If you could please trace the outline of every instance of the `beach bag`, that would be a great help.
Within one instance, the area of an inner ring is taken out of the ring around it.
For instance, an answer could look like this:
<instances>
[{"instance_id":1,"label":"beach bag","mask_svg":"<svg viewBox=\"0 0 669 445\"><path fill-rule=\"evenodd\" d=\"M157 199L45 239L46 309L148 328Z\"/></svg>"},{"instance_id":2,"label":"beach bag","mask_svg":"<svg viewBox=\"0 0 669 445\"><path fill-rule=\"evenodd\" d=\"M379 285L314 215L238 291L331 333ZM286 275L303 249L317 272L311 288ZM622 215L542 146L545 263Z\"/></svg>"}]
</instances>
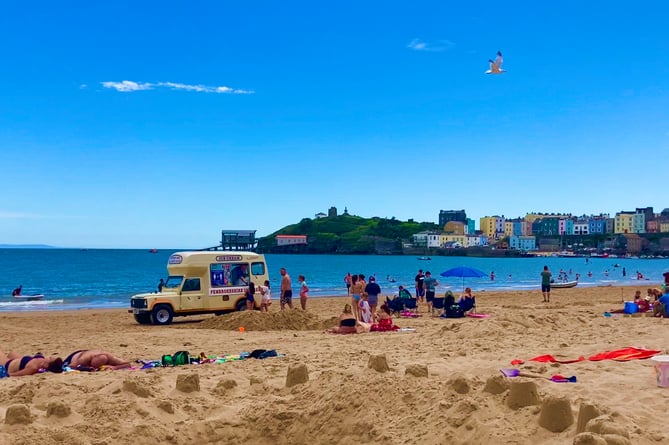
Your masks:
<instances>
[{"instance_id":1,"label":"beach bag","mask_svg":"<svg viewBox=\"0 0 669 445\"><path fill-rule=\"evenodd\" d=\"M278 355L276 351L277 350L274 350L256 349L249 354L249 358L263 359L271 357L277 357Z\"/></svg>"},{"instance_id":2,"label":"beach bag","mask_svg":"<svg viewBox=\"0 0 669 445\"><path fill-rule=\"evenodd\" d=\"M171 366L175 366L186 365L191 363L190 359L190 355L188 351L178 351L172 355L163 355L161 361L163 367Z\"/></svg>"}]
</instances>

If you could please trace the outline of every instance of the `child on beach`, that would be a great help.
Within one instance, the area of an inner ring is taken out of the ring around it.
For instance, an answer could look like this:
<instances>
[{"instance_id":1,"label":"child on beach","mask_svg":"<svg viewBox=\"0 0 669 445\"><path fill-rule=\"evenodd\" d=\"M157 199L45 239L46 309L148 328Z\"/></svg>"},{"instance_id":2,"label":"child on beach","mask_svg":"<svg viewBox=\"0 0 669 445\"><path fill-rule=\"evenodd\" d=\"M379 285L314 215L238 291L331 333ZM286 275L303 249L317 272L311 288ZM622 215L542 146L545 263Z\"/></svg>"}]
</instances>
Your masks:
<instances>
[{"instance_id":1,"label":"child on beach","mask_svg":"<svg viewBox=\"0 0 669 445\"><path fill-rule=\"evenodd\" d=\"M255 286L253 282L249 282L249 283L246 295L247 306L246 309L249 310L253 310L255 305L254 295L255 293Z\"/></svg>"},{"instance_id":2,"label":"child on beach","mask_svg":"<svg viewBox=\"0 0 669 445\"><path fill-rule=\"evenodd\" d=\"M305 278L303 275L299 275L298 280L300 284L300 289L299 293L300 299L300 303L303 310L306 310L306 306L308 295L309 289L305 280Z\"/></svg>"},{"instance_id":3,"label":"child on beach","mask_svg":"<svg viewBox=\"0 0 669 445\"><path fill-rule=\"evenodd\" d=\"M360 321L367 323L372 323L372 314L371 309L367 300L367 296L364 292L359 303Z\"/></svg>"},{"instance_id":4,"label":"child on beach","mask_svg":"<svg viewBox=\"0 0 669 445\"><path fill-rule=\"evenodd\" d=\"M260 308L261 312L268 312L269 308L271 304L271 298L270 283L267 279L263 285L259 287L260 292L262 297L261 304Z\"/></svg>"}]
</instances>

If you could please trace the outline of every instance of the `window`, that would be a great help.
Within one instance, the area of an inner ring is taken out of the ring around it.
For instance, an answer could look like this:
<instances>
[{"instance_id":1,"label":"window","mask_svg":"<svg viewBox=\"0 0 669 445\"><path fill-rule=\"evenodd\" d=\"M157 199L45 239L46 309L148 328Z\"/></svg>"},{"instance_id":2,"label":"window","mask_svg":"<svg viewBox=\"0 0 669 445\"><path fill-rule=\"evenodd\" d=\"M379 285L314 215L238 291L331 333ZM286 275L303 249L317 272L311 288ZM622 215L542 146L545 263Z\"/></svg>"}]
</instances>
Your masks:
<instances>
[{"instance_id":1,"label":"window","mask_svg":"<svg viewBox=\"0 0 669 445\"><path fill-rule=\"evenodd\" d=\"M186 292L187 291L200 291L201 288L200 283L200 279L198 278L187 278L184 283L182 290L182 291Z\"/></svg>"},{"instance_id":2,"label":"window","mask_svg":"<svg viewBox=\"0 0 669 445\"><path fill-rule=\"evenodd\" d=\"M210 281L212 287L239 286L243 286L248 285L248 278L249 276L247 263L214 263L210 265Z\"/></svg>"},{"instance_id":3,"label":"window","mask_svg":"<svg viewBox=\"0 0 669 445\"><path fill-rule=\"evenodd\" d=\"M183 280L183 276L169 276L163 287L163 289L174 289L178 288L181 284Z\"/></svg>"},{"instance_id":4,"label":"window","mask_svg":"<svg viewBox=\"0 0 669 445\"><path fill-rule=\"evenodd\" d=\"M265 273L265 264L262 262L255 262L257 263L252 263L251 268L251 273L254 275L264 275Z\"/></svg>"}]
</instances>

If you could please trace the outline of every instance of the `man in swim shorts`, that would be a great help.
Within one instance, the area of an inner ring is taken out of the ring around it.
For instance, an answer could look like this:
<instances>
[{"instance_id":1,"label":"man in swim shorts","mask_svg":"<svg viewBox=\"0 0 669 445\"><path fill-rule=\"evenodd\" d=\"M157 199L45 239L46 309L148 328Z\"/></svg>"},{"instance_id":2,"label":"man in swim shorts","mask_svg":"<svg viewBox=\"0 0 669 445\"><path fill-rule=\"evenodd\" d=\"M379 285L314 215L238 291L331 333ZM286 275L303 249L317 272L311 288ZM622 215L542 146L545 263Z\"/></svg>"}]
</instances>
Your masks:
<instances>
[{"instance_id":1,"label":"man in swim shorts","mask_svg":"<svg viewBox=\"0 0 669 445\"><path fill-rule=\"evenodd\" d=\"M548 266L544 266L543 270L541 273L542 281L541 286L543 297L543 302L550 302L550 295L551 285L550 287L552 275L548 268Z\"/></svg>"},{"instance_id":2,"label":"man in swim shorts","mask_svg":"<svg viewBox=\"0 0 669 445\"><path fill-rule=\"evenodd\" d=\"M418 273L415 278L416 299L421 301L422 303L425 294L424 287L424 282L425 276L422 269L419 269Z\"/></svg>"},{"instance_id":3,"label":"man in swim shorts","mask_svg":"<svg viewBox=\"0 0 669 445\"><path fill-rule=\"evenodd\" d=\"M432 303L434 299L435 295L435 287L439 284L436 279L431 276L431 272L427 271L426 270L425 275L423 282L423 287L425 294L426 301L428 306L428 312L432 312Z\"/></svg>"},{"instance_id":4,"label":"man in swim shorts","mask_svg":"<svg viewBox=\"0 0 669 445\"><path fill-rule=\"evenodd\" d=\"M291 279L287 272L285 268L281 268L280 273L282 277L281 281L280 298L280 304L281 310L284 310L286 305L292 309L292 288Z\"/></svg>"}]
</instances>

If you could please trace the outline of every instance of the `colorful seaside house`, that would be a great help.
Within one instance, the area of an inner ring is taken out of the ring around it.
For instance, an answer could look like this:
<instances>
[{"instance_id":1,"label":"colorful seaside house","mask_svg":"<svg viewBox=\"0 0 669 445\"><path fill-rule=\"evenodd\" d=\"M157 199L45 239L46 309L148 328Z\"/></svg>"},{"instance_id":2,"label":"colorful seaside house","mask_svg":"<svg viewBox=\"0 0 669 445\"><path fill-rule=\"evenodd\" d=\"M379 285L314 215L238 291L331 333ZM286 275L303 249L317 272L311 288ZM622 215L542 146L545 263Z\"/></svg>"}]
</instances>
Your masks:
<instances>
[{"instance_id":1,"label":"colorful seaside house","mask_svg":"<svg viewBox=\"0 0 669 445\"><path fill-rule=\"evenodd\" d=\"M537 250L536 243L536 236L520 236L514 235L509 238L509 248L515 249L523 251L532 251Z\"/></svg>"}]
</instances>

